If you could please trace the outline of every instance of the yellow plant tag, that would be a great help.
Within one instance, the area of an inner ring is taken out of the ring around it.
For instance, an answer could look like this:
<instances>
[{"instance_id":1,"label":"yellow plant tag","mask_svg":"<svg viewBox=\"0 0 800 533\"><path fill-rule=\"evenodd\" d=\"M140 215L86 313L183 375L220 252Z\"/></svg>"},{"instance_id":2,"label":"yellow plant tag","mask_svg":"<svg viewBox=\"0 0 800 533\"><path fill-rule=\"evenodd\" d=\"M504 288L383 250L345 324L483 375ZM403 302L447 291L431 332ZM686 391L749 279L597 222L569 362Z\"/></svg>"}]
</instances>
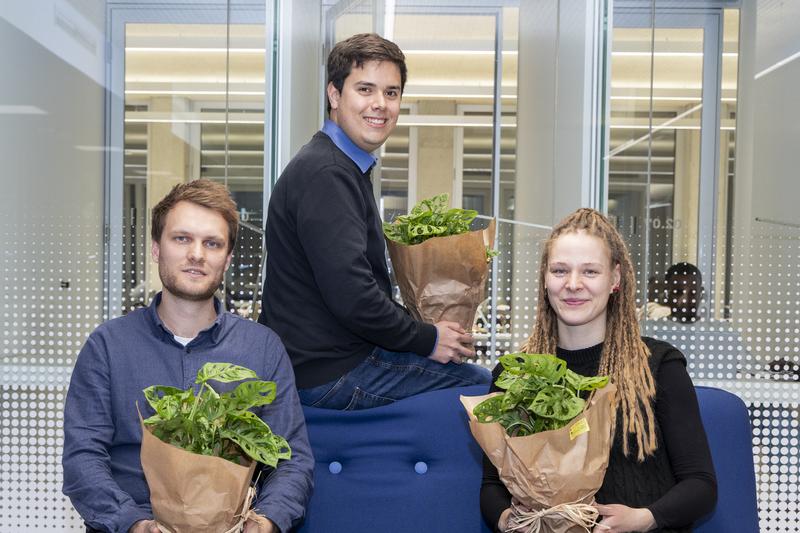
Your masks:
<instances>
[{"instance_id":1,"label":"yellow plant tag","mask_svg":"<svg viewBox=\"0 0 800 533\"><path fill-rule=\"evenodd\" d=\"M589 432L590 429L586 418L582 418L573 424L570 428L569 432L570 440L573 440L583 433Z\"/></svg>"}]
</instances>

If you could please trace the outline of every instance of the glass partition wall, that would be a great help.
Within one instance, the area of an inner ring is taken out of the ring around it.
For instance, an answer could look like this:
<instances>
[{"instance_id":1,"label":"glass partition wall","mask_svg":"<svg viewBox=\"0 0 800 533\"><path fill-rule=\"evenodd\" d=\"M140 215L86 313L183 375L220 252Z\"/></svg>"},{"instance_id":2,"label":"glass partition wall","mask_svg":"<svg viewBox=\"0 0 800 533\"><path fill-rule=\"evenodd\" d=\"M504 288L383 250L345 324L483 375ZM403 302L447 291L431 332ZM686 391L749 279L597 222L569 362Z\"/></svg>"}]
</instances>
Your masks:
<instances>
[{"instance_id":1,"label":"glass partition wall","mask_svg":"<svg viewBox=\"0 0 800 533\"><path fill-rule=\"evenodd\" d=\"M148 303L161 286L150 252L149 215L153 206L177 183L205 177L227 185L239 207L243 225L233 261L222 290L227 309L251 316L261 257L260 229L263 225L266 57L265 7L232 2L226 5L210 5L206 8L145 6L110 9L112 47L123 52L122 61L112 65L111 91L125 97L111 100L111 107L124 107L123 124L111 124L111 146L122 143L122 169L113 162L110 169L110 225L114 233L121 231L121 243L110 243L110 264L117 266L108 270L109 293L108 312L112 317Z\"/></svg>"},{"instance_id":2,"label":"glass partition wall","mask_svg":"<svg viewBox=\"0 0 800 533\"><path fill-rule=\"evenodd\" d=\"M799 32L784 18L800 15L798 8L757 2L655 2L615 1L610 49L607 173L607 210L628 242L638 275L638 300L643 334L666 340L682 350L695 385L710 385L733 391L745 401L751 413L761 527L764 532L792 530L796 527L798 474L798 412L800 369L798 342L800 274L797 270L797 215L787 198L798 193L786 140L796 129L796 108L779 88L798 82Z\"/></svg>"}]
</instances>

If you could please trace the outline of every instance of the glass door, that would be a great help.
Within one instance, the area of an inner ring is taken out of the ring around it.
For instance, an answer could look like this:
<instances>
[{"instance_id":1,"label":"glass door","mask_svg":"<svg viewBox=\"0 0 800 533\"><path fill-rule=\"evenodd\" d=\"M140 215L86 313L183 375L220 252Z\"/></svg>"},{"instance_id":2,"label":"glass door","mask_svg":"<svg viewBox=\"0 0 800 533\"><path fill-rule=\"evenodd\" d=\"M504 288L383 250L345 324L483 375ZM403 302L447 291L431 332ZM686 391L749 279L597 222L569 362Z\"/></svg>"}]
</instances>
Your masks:
<instances>
[{"instance_id":1,"label":"glass door","mask_svg":"<svg viewBox=\"0 0 800 533\"><path fill-rule=\"evenodd\" d=\"M670 266L679 262L689 262L700 269L707 294L712 294L715 281L715 247L718 205L720 72L721 66L721 10L689 14L656 9L655 11L615 9L611 70L608 211L627 240L639 275L640 303L662 299L664 275ZM707 301L702 309L703 316L708 318L712 306Z\"/></svg>"},{"instance_id":2,"label":"glass door","mask_svg":"<svg viewBox=\"0 0 800 533\"><path fill-rule=\"evenodd\" d=\"M152 208L175 184L204 177L226 184L239 207L242 224L233 261L219 295L229 310L250 316L257 283L261 250L260 229L263 225L265 88L266 72L266 15L264 5L228 3L177 7L152 5L110 7L112 53L108 127L109 137L107 212L107 317L114 317L146 304L161 287L156 265L150 259L149 217Z\"/></svg>"}]
</instances>

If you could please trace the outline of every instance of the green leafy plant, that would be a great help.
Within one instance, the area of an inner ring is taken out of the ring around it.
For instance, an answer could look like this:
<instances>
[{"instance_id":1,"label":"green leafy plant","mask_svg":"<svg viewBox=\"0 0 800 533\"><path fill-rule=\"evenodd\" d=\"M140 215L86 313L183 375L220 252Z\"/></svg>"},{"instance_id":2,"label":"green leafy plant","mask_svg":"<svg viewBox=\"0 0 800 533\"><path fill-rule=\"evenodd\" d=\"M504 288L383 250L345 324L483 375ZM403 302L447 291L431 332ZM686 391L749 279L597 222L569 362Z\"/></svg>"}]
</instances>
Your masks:
<instances>
[{"instance_id":1,"label":"green leafy plant","mask_svg":"<svg viewBox=\"0 0 800 533\"><path fill-rule=\"evenodd\" d=\"M456 235L470 231L470 225L477 215L477 211L457 208L449 208L449 195L445 193L421 201L415 205L409 214L399 216L392 222L383 224L384 233L388 239L404 245L412 245L419 244L432 237Z\"/></svg>"},{"instance_id":2,"label":"green leafy plant","mask_svg":"<svg viewBox=\"0 0 800 533\"><path fill-rule=\"evenodd\" d=\"M564 427L582 411L586 403L580 392L603 388L608 382L607 376L586 377L569 370L564 360L549 354L514 353L503 356L499 359L503 369L495 384L505 391L480 403L472 411L480 423L496 422L502 425L509 436L523 436Z\"/></svg>"},{"instance_id":3,"label":"green leafy plant","mask_svg":"<svg viewBox=\"0 0 800 533\"><path fill-rule=\"evenodd\" d=\"M274 400L276 393L276 383L269 381L259 381L255 372L247 368L228 363L206 363L198 372L195 382L200 388L196 396L192 387L185 390L168 386L154 385L143 390L146 399L156 414L144 420L144 424L152 428L152 433L161 440L191 452L223 458L239 464L247 457L273 467L282 459L291 459L291 449L283 437L274 434L266 423L249 409L269 404ZM209 380L227 383L246 380L231 391L219 395L209 384Z\"/></svg>"}]
</instances>

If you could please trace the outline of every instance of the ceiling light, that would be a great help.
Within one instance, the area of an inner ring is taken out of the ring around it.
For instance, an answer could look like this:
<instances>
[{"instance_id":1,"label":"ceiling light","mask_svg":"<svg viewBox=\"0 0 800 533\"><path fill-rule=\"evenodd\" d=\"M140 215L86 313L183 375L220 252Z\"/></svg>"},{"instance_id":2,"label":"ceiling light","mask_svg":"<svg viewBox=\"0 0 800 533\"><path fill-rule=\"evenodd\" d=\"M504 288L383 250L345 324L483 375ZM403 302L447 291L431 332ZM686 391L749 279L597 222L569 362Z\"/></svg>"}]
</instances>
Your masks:
<instances>
[{"instance_id":1,"label":"ceiling light","mask_svg":"<svg viewBox=\"0 0 800 533\"><path fill-rule=\"evenodd\" d=\"M800 58L800 50L794 54L783 59L784 60L779 61L767 68L761 71L754 76L754 79L758 79L771 72L783 66L796 59Z\"/></svg>"},{"instance_id":2,"label":"ceiling light","mask_svg":"<svg viewBox=\"0 0 800 533\"><path fill-rule=\"evenodd\" d=\"M9 115L45 115L49 113L36 106L30 105L0 105L0 114Z\"/></svg>"},{"instance_id":3,"label":"ceiling light","mask_svg":"<svg viewBox=\"0 0 800 533\"><path fill-rule=\"evenodd\" d=\"M266 93L263 91L234 91L214 90L125 90L125 95L163 95L186 96L223 96L227 94L233 96L262 96Z\"/></svg>"},{"instance_id":4,"label":"ceiling light","mask_svg":"<svg viewBox=\"0 0 800 533\"><path fill-rule=\"evenodd\" d=\"M403 50L404 55L460 55L483 56L495 56L495 50L446 50L424 49L418 50ZM503 50L503 55L518 55L518 51L514 50Z\"/></svg>"},{"instance_id":5,"label":"ceiling light","mask_svg":"<svg viewBox=\"0 0 800 533\"><path fill-rule=\"evenodd\" d=\"M215 47L126 47L124 51L139 53L139 52L148 53L228 53L266 54L266 48L237 48Z\"/></svg>"}]
</instances>

